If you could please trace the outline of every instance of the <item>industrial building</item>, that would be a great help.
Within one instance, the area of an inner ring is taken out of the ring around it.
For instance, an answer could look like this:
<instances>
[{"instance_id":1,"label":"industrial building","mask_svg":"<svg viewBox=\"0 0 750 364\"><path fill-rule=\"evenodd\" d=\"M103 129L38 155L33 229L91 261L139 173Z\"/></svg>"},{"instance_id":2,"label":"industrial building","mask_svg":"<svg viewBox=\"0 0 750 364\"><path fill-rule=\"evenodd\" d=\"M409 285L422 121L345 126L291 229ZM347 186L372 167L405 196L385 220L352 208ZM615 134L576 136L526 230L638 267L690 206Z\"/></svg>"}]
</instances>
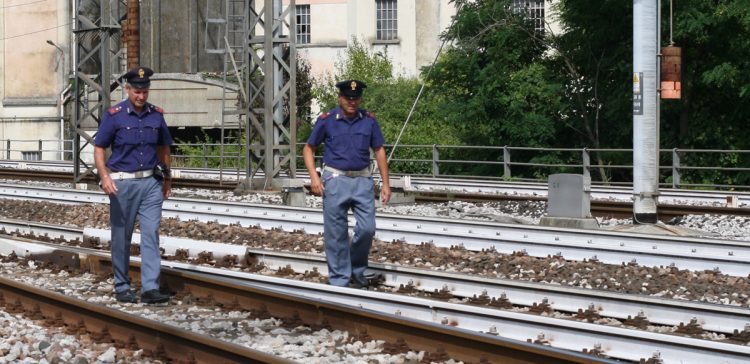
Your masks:
<instances>
[{"instance_id":1,"label":"industrial building","mask_svg":"<svg viewBox=\"0 0 750 364\"><path fill-rule=\"evenodd\" d=\"M81 84L79 76L94 75L98 72L81 62L90 62L96 68L104 52L95 50L86 55L87 46L96 47L103 33L107 38L107 57L112 74L106 77L116 85L117 78L135 64L148 65L156 71L150 101L166 110L165 118L179 138L189 138L197 129L237 128L243 121L242 116L227 117L226 110L238 105L239 85L229 82L222 76L243 68L241 52L249 50L243 35L243 21L247 21L246 3L262 14L263 0L5 0L0 8L0 52L3 56L0 71L0 141L4 159L51 160L71 157L73 147L69 141L75 139L77 124L83 132L94 133L97 125L95 113L90 113L89 107L100 107L93 91L97 88L92 84ZM432 62L440 45L440 33L449 25L456 10L450 0L296 0L275 0L287 8L294 4L295 49L299 56L310 63L313 77L332 72L348 43L355 39L390 58L398 72L410 76L417 75L420 68ZM546 1L515 1L529 11L530 16L543 20ZM111 24L91 24L99 33L87 32L88 23L83 18L95 19L105 5L110 12ZM115 103L124 97L123 91L113 86L109 103ZM72 101L77 96L82 99L77 106ZM227 57L229 48L233 56Z\"/></svg>"}]
</instances>

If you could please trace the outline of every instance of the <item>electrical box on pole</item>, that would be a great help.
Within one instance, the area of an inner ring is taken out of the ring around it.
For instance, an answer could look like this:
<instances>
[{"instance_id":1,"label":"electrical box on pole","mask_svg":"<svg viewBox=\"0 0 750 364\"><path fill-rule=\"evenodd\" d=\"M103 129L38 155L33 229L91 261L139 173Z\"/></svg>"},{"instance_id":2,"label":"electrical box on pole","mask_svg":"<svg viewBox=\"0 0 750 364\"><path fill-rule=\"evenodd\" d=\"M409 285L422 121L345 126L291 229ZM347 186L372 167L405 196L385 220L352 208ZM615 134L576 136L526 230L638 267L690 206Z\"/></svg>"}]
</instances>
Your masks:
<instances>
[{"instance_id":1,"label":"electrical box on pole","mask_svg":"<svg viewBox=\"0 0 750 364\"><path fill-rule=\"evenodd\" d=\"M661 55L661 99L681 99L681 70L682 66L681 57L681 49L682 48L670 45L661 49Z\"/></svg>"}]
</instances>

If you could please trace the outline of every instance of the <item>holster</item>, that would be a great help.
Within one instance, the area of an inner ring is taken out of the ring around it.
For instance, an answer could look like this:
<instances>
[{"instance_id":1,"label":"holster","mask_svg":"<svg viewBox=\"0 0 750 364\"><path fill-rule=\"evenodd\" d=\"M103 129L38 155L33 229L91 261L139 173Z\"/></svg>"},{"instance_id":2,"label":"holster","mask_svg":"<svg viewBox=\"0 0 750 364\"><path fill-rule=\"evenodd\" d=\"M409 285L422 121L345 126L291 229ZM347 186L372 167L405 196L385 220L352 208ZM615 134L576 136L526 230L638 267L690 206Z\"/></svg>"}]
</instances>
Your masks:
<instances>
[{"instance_id":1,"label":"holster","mask_svg":"<svg viewBox=\"0 0 750 364\"><path fill-rule=\"evenodd\" d=\"M163 163L159 162L154 167L154 171L153 175L157 180L162 181L166 178L169 178L170 174L170 172L168 168Z\"/></svg>"}]
</instances>

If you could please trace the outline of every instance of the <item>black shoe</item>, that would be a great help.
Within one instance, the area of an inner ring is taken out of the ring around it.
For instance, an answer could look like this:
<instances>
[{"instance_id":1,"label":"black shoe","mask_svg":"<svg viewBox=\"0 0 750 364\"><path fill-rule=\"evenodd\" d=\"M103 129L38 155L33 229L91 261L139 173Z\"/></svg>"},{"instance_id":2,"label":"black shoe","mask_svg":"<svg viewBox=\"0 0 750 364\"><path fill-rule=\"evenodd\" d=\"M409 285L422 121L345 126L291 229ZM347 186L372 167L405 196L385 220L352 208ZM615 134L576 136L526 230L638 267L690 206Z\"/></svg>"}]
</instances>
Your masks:
<instances>
[{"instance_id":1,"label":"black shoe","mask_svg":"<svg viewBox=\"0 0 750 364\"><path fill-rule=\"evenodd\" d=\"M348 285L349 288L360 289L367 289L368 285L366 284L362 284L352 280Z\"/></svg>"},{"instance_id":2,"label":"black shoe","mask_svg":"<svg viewBox=\"0 0 750 364\"><path fill-rule=\"evenodd\" d=\"M132 290L128 289L128 290L121 292L117 292L115 296L115 297L118 302L127 303L134 303L138 302L136 296Z\"/></svg>"},{"instance_id":3,"label":"black shoe","mask_svg":"<svg viewBox=\"0 0 750 364\"><path fill-rule=\"evenodd\" d=\"M154 289L141 293L141 302L148 304L161 303L165 303L169 301L170 297L169 295L161 293L158 289Z\"/></svg>"}]
</instances>

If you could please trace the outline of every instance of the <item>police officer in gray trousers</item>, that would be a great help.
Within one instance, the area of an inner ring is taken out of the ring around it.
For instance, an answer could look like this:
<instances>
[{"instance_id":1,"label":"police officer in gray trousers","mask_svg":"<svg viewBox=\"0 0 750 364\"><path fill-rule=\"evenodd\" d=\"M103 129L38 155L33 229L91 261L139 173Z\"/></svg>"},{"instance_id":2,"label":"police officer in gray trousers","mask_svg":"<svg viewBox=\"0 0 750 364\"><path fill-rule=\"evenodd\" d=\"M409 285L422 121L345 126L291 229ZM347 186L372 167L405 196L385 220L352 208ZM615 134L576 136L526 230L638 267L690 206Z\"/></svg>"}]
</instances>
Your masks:
<instances>
[{"instance_id":1,"label":"police officer in gray trousers","mask_svg":"<svg viewBox=\"0 0 750 364\"><path fill-rule=\"evenodd\" d=\"M171 179L169 175L170 157L170 146L173 141L164 118L162 109L147 102L152 70L145 67L137 67L125 74L127 99L110 108L103 116L95 140L95 163L100 179L100 186L110 199L111 249L116 297L117 301L128 303L137 303L137 298L131 287L129 276L130 247L136 218L140 221L141 239L140 245L141 261L141 279L142 287L140 299L143 303L164 303L169 301L169 295L159 292L160 265L159 232L163 200L169 197L171 186ZM106 149L110 147L112 152L105 165Z\"/></svg>"},{"instance_id":2,"label":"police officer in gray trousers","mask_svg":"<svg viewBox=\"0 0 750 364\"><path fill-rule=\"evenodd\" d=\"M384 204L389 201L391 194L386 154L383 146L385 142L383 135L374 115L359 107L365 83L357 80L347 80L335 84L339 88L338 107L319 116L303 150L303 158L311 180L311 193L323 196L324 230L325 250L329 274L329 284L357 288L367 287L368 283L364 275L375 229L374 183L370 166L370 149L373 150L382 181L380 197ZM316 173L314 157L317 148L321 143L325 144L323 159L324 165L320 176ZM356 220L356 224L350 242L348 228L348 211L350 207Z\"/></svg>"}]
</instances>

